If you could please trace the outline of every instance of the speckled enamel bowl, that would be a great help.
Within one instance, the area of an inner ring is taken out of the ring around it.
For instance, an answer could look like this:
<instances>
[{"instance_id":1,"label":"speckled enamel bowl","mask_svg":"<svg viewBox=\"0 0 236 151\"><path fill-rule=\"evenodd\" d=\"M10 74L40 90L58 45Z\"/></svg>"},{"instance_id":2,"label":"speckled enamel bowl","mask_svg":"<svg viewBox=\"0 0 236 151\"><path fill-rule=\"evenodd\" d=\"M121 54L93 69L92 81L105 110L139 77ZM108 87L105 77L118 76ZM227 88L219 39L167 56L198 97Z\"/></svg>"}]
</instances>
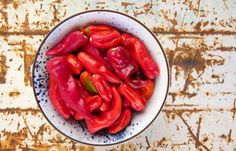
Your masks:
<instances>
[{"instance_id":1,"label":"speckled enamel bowl","mask_svg":"<svg viewBox=\"0 0 236 151\"><path fill-rule=\"evenodd\" d=\"M113 11L101 10L94 11L89 11L76 14L66 19L60 23L50 31L41 44L38 50L33 68L33 86L36 99L39 106L48 121L53 127L66 136L79 142L92 145L110 145L120 143L130 139L136 136L146 129L155 119L159 113L164 103L168 92L169 78L169 71L166 57L160 44L152 32L139 21L131 17L121 13ZM51 104L48 95L48 75L45 67L46 63L49 58L44 54L48 49L52 47L68 33L74 29L78 29L78 27L83 27L90 24L107 24L117 28L122 31L126 31L133 34L141 39L145 44L154 60L156 61L160 68L160 76L155 81L155 87L154 92L149 101L144 111L140 113L134 113L130 125L126 129L115 135L111 135L103 131L99 132L94 135L92 135L88 132L85 124L81 122L77 122L73 120L64 120L55 110Z\"/></svg>"}]
</instances>

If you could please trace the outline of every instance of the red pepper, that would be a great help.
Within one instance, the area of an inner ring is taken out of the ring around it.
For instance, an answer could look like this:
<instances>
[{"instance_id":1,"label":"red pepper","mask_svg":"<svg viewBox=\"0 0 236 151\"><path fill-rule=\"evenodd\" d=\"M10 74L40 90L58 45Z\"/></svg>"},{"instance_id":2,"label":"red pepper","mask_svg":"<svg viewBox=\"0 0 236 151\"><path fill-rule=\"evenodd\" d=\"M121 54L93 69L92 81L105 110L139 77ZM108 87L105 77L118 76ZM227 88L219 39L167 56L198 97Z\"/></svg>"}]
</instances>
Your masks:
<instances>
[{"instance_id":1,"label":"red pepper","mask_svg":"<svg viewBox=\"0 0 236 151\"><path fill-rule=\"evenodd\" d=\"M96 33L92 35L91 36L89 40L92 45L97 48L101 48L106 49L112 48L119 45L120 43L121 45L122 39L120 33L116 30L114 30L108 33Z\"/></svg>"},{"instance_id":2,"label":"red pepper","mask_svg":"<svg viewBox=\"0 0 236 151\"><path fill-rule=\"evenodd\" d=\"M101 106L103 102L102 98L98 95L94 95L96 96L91 96L87 97L85 101L87 106L88 106L88 107L90 111L91 112L92 112L97 109Z\"/></svg>"},{"instance_id":3,"label":"red pepper","mask_svg":"<svg viewBox=\"0 0 236 151\"><path fill-rule=\"evenodd\" d=\"M110 107L110 102L103 101L99 109L100 109L101 112L107 111Z\"/></svg>"},{"instance_id":4,"label":"red pepper","mask_svg":"<svg viewBox=\"0 0 236 151\"><path fill-rule=\"evenodd\" d=\"M98 107L100 107L102 103L102 98L98 95L94 95L96 96L89 96L85 99L86 105L86 107L87 105L90 111L91 112L95 111L95 110L100 108ZM84 118L80 113L72 111L72 114L75 120L83 120Z\"/></svg>"},{"instance_id":5,"label":"red pepper","mask_svg":"<svg viewBox=\"0 0 236 151\"><path fill-rule=\"evenodd\" d=\"M80 76L80 82L84 87L84 88L92 94L97 94L97 90L92 80L92 77L90 73L86 71L84 71Z\"/></svg>"},{"instance_id":6,"label":"red pepper","mask_svg":"<svg viewBox=\"0 0 236 151\"><path fill-rule=\"evenodd\" d=\"M81 120L85 119L84 118L80 113L76 112L73 114L74 119L78 121Z\"/></svg>"},{"instance_id":7,"label":"red pepper","mask_svg":"<svg viewBox=\"0 0 236 151\"><path fill-rule=\"evenodd\" d=\"M154 84L152 80L147 80L146 83L146 85L138 90L140 95L141 95L144 101L147 102L151 96L153 92L154 86Z\"/></svg>"},{"instance_id":8,"label":"red pepper","mask_svg":"<svg viewBox=\"0 0 236 151\"><path fill-rule=\"evenodd\" d=\"M99 74L103 76L107 81L114 83L120 83L120 79L107 68L100 62L91 56L84 52L79 52L78 56L77 56L79 60L83 66L86 70L93 74Z\"/></svg>"},{"instance_id":9,"label":"red pepper","mask_svg":"<svg viewBox=\"0 0 236 151\"><path fill-rule=\"evenodd\" d=\"M79 88L79 91L81 96L84 100L89 96L90 96L89 92L86 90L85 89L82 85L79 80L77 80Z\"/></svg>"},{"instance_id":10,"label":"red pepper","mask_svg":"<svg viewBox=\"0 0 236 151\"><path fill-rule=\"evenodd\" d=\"M112 67L115 71L119 77L120 78L124 80L130 80L130 77L133 73L138 72L138 67L136 63L132 60L128 51L124 47L120 46L113 48L108 50L107 55L108 58L110 62Z\"/></svg>"},{"instance_id":11,"label":"red pepper","mask_svg":"<svg viewBox=\"0 0 236 151\"><path fill-rule=\"evenodd\" d=\"M75 31L70 33L66 36L58 43L52 48L47 51L46 54L48 56L60 56L65 55L73 51L74 51L79 48L86 44L88 40L88 38L79 31Z\"/></svg>"},{"instance_id":12,"label":"red pepper","mask_svg":"<svg viewBox=\"0 0 236 151\"><path fill-rule=\"evenodd\" d=\"M68 108L69 108L77 112L83 116L85 118L90 118L90 114L88 109L86 106L84 101L79 92L79 86L77 80L73 77L72 73L68 68L66 59L63 57L58 57L52 59L47 62L47 69L50 75L51 75L56 78L55 79L58 85L58 88L61 96Z\"/></svg>"},{"instance_id":13,"label":"red pepper","mask_svg":"<svg viewBox=\"0 0 236 151\"><path fill-rule=\"evenodd\" d=\"M73 56L75 55L70 54L66 56L67 62L68 62L68 66L72 72L72 73L77 75L80 74L83 68L81 64L77 58L78 57Z\"/></svg>"},{"instance_id":14,"label":"red pepper","mask_svg":"<svg viewBox=\"0 0 236 151\"><path fill-rule=\"evenodd\" d=\"M125 98L123 100L123 107L131 107L131 103Z\"/></svg>"},{"instance_id":15,"label":"red pepper","mask_svg":"<svg viewBox=\"0 0 236 151\"><path fill-rule=\"evenodd\" d=\"M69 119L71 115L70 111L67 107L64 101L60 95L59 93L58 86L55 79L54 80L53 76L50 76L49 83L49 98L52 104L55 109L63 118L68 119Z\"/></svg>"},{"instance_id":16,"label":"red pepper","mask_svg":"<svg viewBox=\"0 0 236 151\"><path fill-rule=\"evenodd\" d=\"M99 51L98 49L93 46L89 43L87 43L82 49L82 50L90 55L100 62L104 65L111 70L113 69L111 67L107 60L105 60L100 51L103 51L101 50Z\"/></svg>"},{"instance_id":17,"label":"red pepper","mask_svg":"<svg viewBox=\"0 0 236 151\"><path fill-rule=\"evenodd\" d=\"M130 122L132 114L131 109L129 108L124 108L120 116L116 122L110 127L108 128L108 132L112 134L118 133L119 132L125 128Z\"/></svg>"},{"instance_id":18,"label":"red pepper","mask_svg":"<svg viewBox=\"0 0 236 151\"><path fill-rule=\"evenodd\" d=\"M110 26L104 25L90 25L88 26L87 27L82 29L81 31L85 34L89 36L90 36L97 33L108 33L112 31L113 30L115 29Z\"/></svg>"},{"instance_id":19,"label":"red pepper","mask_svg":"<svg viewBox=\"0 0 236 151\"><path fill-rule=\"evenodd\" d=\"M132 108L137 111L141 111L144 110L145 106L145 103L141 96L133 89L127 84L123 83L124 84L121 84L118 90L119 90L120 94L124 96L126 100L130 102Z\"/></svg>"},{"instance_id":20,"label":"red pepper","mask_svg":"<svg viewBox=\"0 0 236 151\"><path fill-rule=\"evenodd\" d=\"M92 77L92 81L101 97L102 97L104 101L109 102L111 102L109 101L113 98L112 97L111 89L108 83L103 77L98 74L94 74Z\"/></svg>"},{"instance_id":21,"label":"red pepper","mask_svg":"<svg viewBox=\"0 0 236 151\"><path fill-rule=\"evenodd\" d=\"M131 55L136 62L142 69L146 77L150 79L153 79L159 75L159 68L157 64L155 62L151 57L149 54L147 49L142 41L135 37L129 34L125 33L123 34L122 35L122 44L127 48L130 50Z\"/></svg>"},{"instance_id":22,"label":"red pepper","mask_svg":"<svg viewBox=\"0 0 236 151\"><path fill-rule=\"evenodd\" d=\"M100 130L104 128L110 127L119 117L121 113L122 109L122 102L121 97L119 93L115 87L111 87L113 98L111 102L111 106L110 106L109 110L105 111L106 112L101 112L101 114L99 115L94 115L91 119L87 119L85 120L87 125L88 131L93 134Z\"/></svg>"}]
</instances>

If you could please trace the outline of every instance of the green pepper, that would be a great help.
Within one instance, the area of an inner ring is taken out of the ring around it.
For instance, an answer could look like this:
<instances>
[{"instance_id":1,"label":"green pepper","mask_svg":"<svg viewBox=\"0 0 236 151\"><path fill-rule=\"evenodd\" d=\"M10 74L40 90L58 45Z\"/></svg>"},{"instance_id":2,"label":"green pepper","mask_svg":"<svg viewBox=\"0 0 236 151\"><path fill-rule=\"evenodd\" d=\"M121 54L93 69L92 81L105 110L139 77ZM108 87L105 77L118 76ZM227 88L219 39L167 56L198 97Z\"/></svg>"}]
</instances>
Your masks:
<instances>
[{"instance_id":1,"label":"green pepper","mask_svg":"<svg viewBox=\"0 0 236 151\"><path fill-rule=\"evenodd\" d=\"M88 71L84 71L80 76L80 81L84 88L92 94L97 94L97 90L92 81L92 77L90 73Z\"/></svg>"}]
</instances>

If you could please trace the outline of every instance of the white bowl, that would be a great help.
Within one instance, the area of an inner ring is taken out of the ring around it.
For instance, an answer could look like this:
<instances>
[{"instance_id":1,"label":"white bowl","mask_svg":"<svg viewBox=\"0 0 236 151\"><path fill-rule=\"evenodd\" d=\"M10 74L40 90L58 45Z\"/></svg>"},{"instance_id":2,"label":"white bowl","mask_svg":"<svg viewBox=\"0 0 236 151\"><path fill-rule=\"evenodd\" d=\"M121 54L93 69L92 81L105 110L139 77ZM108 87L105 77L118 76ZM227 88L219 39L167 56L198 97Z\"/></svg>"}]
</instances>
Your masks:
<instances>
[{"instance_id":1,"label":"white bowl","mask_svg":"<svg viewBox=\"0 0 236 151\"><path fill-rule=\"evenodd\" d=\"M66 136L82 143L93 145L110 145L123 142L136 136L146 129L154 121L161 109L167 96L169 84L169 72L167 60L163 50L157 39L151 31L139 21L127 15L118 12L107 10L95 10L93 11L88 11L76 14L66 19L53 28L44 39L39 47L33 67L33 86L36 99L39 106L46 118L53 127ZM131 124L124 130L117 134L113 135L107 133L103 131L96 134L92 135L87 131L85 124L71 120L65 120L55 111L48 98L48 75L45 67L46 63L49 58L45 54L48 49L52 47L71 31L80 27L84 27L90 24L105 24L113 26L122 31L126 31L140 38L145 44L153 58L159 66L160 70L160 75L155 81L155 86L153 94L148 102L144 111L140 113L133 114Z\"/></svg>"}]
</instances>

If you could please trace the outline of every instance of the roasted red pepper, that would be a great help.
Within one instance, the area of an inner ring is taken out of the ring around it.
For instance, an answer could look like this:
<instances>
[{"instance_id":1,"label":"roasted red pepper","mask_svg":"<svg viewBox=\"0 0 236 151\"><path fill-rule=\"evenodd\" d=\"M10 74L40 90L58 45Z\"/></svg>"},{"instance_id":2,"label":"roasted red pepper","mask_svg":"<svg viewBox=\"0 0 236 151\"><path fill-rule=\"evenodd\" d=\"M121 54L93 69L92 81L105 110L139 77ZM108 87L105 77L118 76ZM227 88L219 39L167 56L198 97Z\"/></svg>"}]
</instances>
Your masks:
<instances>
[{"instance_id":1,"label":"roasted red pepper","mask_svg":"<svg viewBox=\"0 0 236 151\"><path fill-rule=\"evenodd\" d=\"M125 128L130 122L132 115L131 109L129 108L124 108L120 116L116 122L110 127L108 128L108 132L112 134L118 133L119 132Z\"/></svg>"},{"instance_id":2,"label":"roasted red pepper","mask_svg":"<svg viewBox=\"0 0 236 151\"><path fill-rule=\"evenodd\" d=\"M88 40L88 38L79 31L75 31L70 33L66 36L58 43L52 48L47 51L46 54L48 56L58 56L65 55L71 52L76 50L86 44Z\"/></svg>"},{"instance_id":3,"label":"roasted red pepper","mask_svg":"<svg viewBox=\"0 0 236 151\"><path fill-rule=\"evenodd\" d=\"M141 111L144 110L145 106L145 102L139 94L127 84L125 83L124 83L120 85L119 89L118 89L121 95L125 97L126 100L130 102L132 108L137 111Z\"/></svg>"},{"instance_id":4,"label":"roasted red pepper","mask_svg":"<svg viewBox=\"0 0 236 151\"><path fill-rule=\"evenodd\" d=\"M102 99L99 95L94 95L96 96L89 96L85 99L86 105L87 106L88 106L90 112L92 112L98 110L99 110L99 108L101 105L103 100ZM80 113L72 111L72 114L75 120L83 120L84 118Z\"/></svg>"},{"instance_id":5,"label":"roasted red pepper","mask_svg":"<svg viewBox=\"0 0 236 151\"><path fill-rule=\"evenodd\" d=\"M102 96L96 95L92 96L87 97L85 101L87 106L88 106L88 107L90 111L91 112L92 112L97 109L102 105L103 101L101 97Z\"/></svg>"},{"instance_id":6,"label":"roasted red pepper","mask_svg":"<svg viewBox=\"0 0 236 151\"><path fill-rule=\"evenodd\" d=\"M68 108L69 108L77 112L87 119L90 118L90 114L88 109L86 105L79 92L79 86L77 80L73 77L72 73L68 68L66 59L63 57L58 57L52 59L47 62L47 70L51 76L55 77L56 83L57 81L59 91L61 96Z\"/></svg>"},{"instance_id":7,"label":"roasted red pepper","mask_svg":"<svg viewBox=\"0 0 236 151\"><path fill-rule=\"evenodd\" d=\"M84 86L87 91L88 91L92 94L97 94L97 90L92 80L92 77L90 73L86 71L85 71L81 73L80 78L80 83Z\"/></svg>"},{"instance_id":8,"label":"roasted red pepper","mask_svg":"<svg viewBox=\"0 0 236 151\"><path fill-rule=\"evenodd\" d=\"M98 74L94 74L92 77L92 81L101 97L102 97L104 101L109 102L112 98L111 88L110 87L108 83L103 77Z\"/></svg>"},{"instance_id":9,"label":"roasted red pepper","mask_svg":"<svg viewBox=\"0 0 236 151\"><path fill-rule=\"evenodd\" d=\"M120 43L121 45L122 39L120 33L116 30L114 30L108 33L96 33L92 35L91 35L89 40L92 45L97 48L101 48L106 49L112 48L119 45Z\"/></svg>"},{"instance_id":10,"label":"roasted red pepper","mask_svg":"<svg viewBox=\"0 0 236 151\"><path fill-rule=\"evenodd\" d=\"M82 85L79 80L77 80L79 88L79 92L81 96L84 100L89 96L90 96L90 94Z\"/></svg>"},{"instance_id":11,"label":"roasted red pepper","mask_svg":"<svg viewBox=\"0 0 236 151\"><path fill-rule=\"evenodd\" d=\"M107 111L110 107L110 102L106 102L104 100L99 108L101 112Z\"/></svg>"},{"instance_id":12,"label":"roasted red pepper","mask_svg":"<svg viewBox=\"0 0 236 151\"><path fill-rule=\"evenodd\" d=\"M76 75L80 74L83 68L76 56L75 56L71 54L67 55L66 57L68 64L68 66L72 72L72 73Z\"/></svg>"},{"instance_id":13,"label":"roasted red pepper","mask_svg":"<svg viewBox=\"0 0 236 151\"><path fill-rule=\"evenodd\" d=\"M121 97L119 93L115 87L111 87L113 98L111 102L111 106L110 106L109 110L105 111L106 112L101 112L101 114L99 115L95 115L90 119L86 119L86 121L87 127L89 132L93 134L100 130L104 128L110 127L119 117L121 113L122 109L122 102Z\"/></svg>"},{"instance_id":14,"label":"roasted red pepper","mask_svg":"<svg viewBox=\"0 0 236 151\"><path fill-rule=\"evenodd\" d=\"M58 88L58 86L55 79L54 80L53 76L50 76L49 83L49 97L50 101L55 109L63 118L68 119L70 118L71 114L70 110L67 107L64 101L60 95Z\"/></svg>"},{"instance_id":15,"label":"roasted red pepper","mask_svg":"<svg viewBox=\"0 0 236 151\"><path fill-rule=\"evenodd\" d=\"M131 103L125 98L123 100L123 107L131 107Z\"/></svg>"},{"instance_id":16,"label":"roasted red pepper","mask_svg":"<svg viewBox=\"0 0 236 151\"><path fill-rule=\"evenodd\" d=\"M108 50L107 55L108 58L110 62L112 67L120 78L124 80L130 80L130 77L133 73L138 72L138 67L136 63L132 60L128 51L124 47L120 46L113 48Z\"/></svg>"},{"instance_id":17,"label":"roasted red pepper","mask_svg":"<svg viewBox=\"0 0 236 151\"><path fill-rule=\"evenodd\" d=\"M100 62L104 65L111 70L112 69L110 65L107 60L105 60L101 53L102 50L100 50L100 51L89 43L87 43L82 49L82 50L90 55Z\"/></svg>"},{"instance_id":18,"label":"roasted red pepper","mask_svg":"<svg viewBox=\"0 0 236 151\"><path fill-rule=\"evenodd\" d=\"M153 79L159 75L159 68L157 64L155 62L151 57L148 52L147 48L145 46L142 41L135 37L129 34L125 33L123 34L122 35L122 43L125 47L129 49L132 57L136 62L142 69L146 77L150 79Z\"/></svg>"},{"instance_id":19,"label":"roasted red pepper","mask_svg":"<svg viewBox=\"0 0 236 151\"><path fill-rule=\"evenodd\" d=\"M138 90L140 95L141 95L144 101L147 102L151 96L153 92L154 86L154 84L152 80L147 80L146 83L146 85Z\"/></svg>"},{"instance_id":20,"label":"roasted red pepper","mask_svg":"<svg viewBox=\"0 0 236 151\"><path fill-rule=\"evenodd\" d=\"M109 33L115 29L110 26L104 25L90 25L85 28L81 28L83 29L81 31L85 34L89 36L90 36L94 34L101 33Z\"/></svg>"},{"instance_id":21,"label":"roasted red pepper","mask_svg":"<svg viewBox=\"0 0 236 151\"><path fill-rule=\"evenodd\" d=\"M84 52L79 52L78 56L77 56L79 60L85 69L89 72L93 74L96 73L101 75L108 81L114 83L120 83L120 79L114 74L104 65L100 62L91 56Z\"/></svg>"}]
</instances>

